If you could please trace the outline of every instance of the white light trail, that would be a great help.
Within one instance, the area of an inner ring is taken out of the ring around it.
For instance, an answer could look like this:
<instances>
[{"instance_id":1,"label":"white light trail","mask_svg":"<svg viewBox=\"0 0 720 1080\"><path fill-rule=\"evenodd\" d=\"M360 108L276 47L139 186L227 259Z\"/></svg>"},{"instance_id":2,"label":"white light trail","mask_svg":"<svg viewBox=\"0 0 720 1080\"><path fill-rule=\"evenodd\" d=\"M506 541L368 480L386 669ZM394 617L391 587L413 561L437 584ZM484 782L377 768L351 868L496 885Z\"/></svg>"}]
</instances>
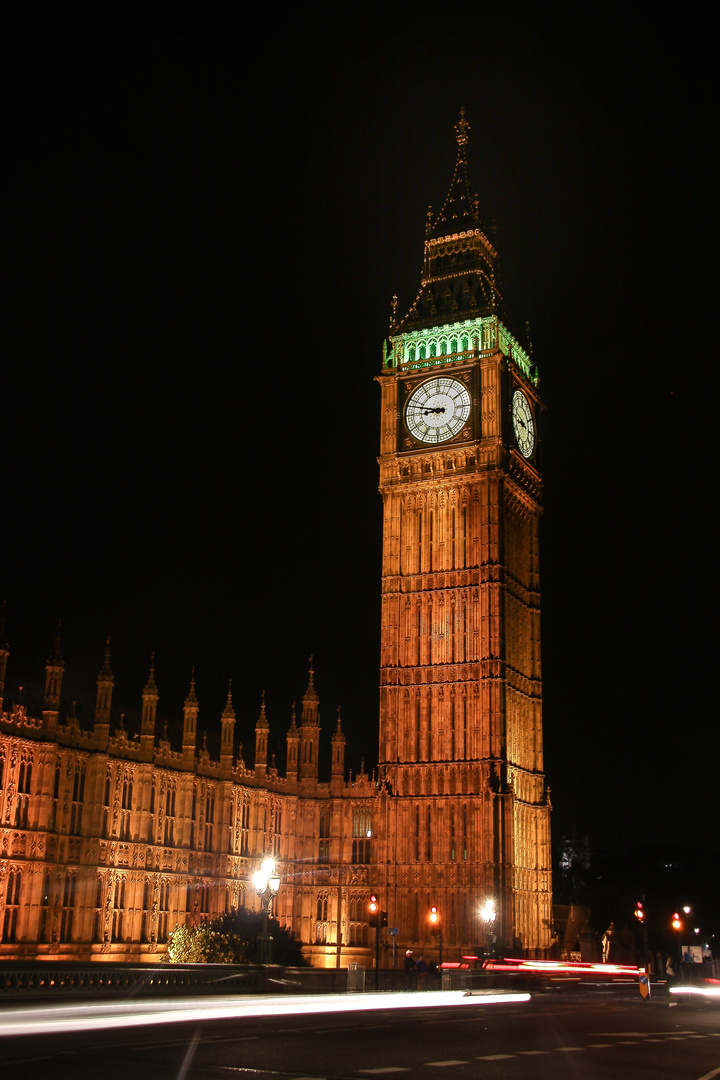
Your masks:
<instances>
[{"instance_id":1,"label":"white light trail","mask_svg":"<svg viewBox=\"0 0 720 1080\"><path fill-rule=\"evenodd\" d=\"M0 1018L0 1037L36 1035L123 1028L195 1021L290 1016L421 1008L471 1006L530 1001L528 993L468 993L464 991L425 991L397 993L366 993L355 996L311 995L299 997L277 996L213 999L207 998L145 1002L139 1001L89 1005L58 1005L53 1007L21 1008L5 1012Z\"/></svg>"}]
</instances>

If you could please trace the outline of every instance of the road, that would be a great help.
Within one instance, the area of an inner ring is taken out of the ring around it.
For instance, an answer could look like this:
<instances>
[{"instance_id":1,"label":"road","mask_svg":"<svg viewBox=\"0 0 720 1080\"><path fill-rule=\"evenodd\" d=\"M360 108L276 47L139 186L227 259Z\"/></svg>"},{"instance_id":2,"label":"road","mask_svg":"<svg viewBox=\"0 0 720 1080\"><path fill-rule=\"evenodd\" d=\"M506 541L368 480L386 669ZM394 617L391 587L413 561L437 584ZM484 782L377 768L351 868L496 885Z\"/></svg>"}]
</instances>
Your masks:
<instances>
[{"instance_id":1,"label":"road","mask_svg":"<svg viewBox=\"0 0 720 1080\"><path fill-rule=\"evenodd\" d=\"M603 987L531 995L529 1000L464 999L459 995L346 995L341 998L221 999L201 999L191 1019L174 1019L172 1014L138 1017L139 1002L105 1007L104 1019L87 1031L87 1017L99 1014L91 1007L59 1012L57 1006L41 1013L55 1028L48 1032L42 1026L17 1034L20 1018L32 1014L5 1008L0 1016L0 1075L6 1080L40 1074L58 1080L78 1076L108 1080L138 1076L145 1080L206 1080L243 1076L259 1080L325 1080L420 1077L424 1080L463 1078L482 1080L707 1080L720 1076L720 1005L691 1001L671 1002L667 996L646 1002L628 988ZM243 1003L259 1002L267 1016L248 1015ZM326 1012L327 1007L352 1007L354 1001L364 1012ZM280 1014L295 1003L300 1011ZM80 1030L67 1030L73 1019ZM218 1007L229 1015L217 1018Z\"/></svg>"}]
</instances>

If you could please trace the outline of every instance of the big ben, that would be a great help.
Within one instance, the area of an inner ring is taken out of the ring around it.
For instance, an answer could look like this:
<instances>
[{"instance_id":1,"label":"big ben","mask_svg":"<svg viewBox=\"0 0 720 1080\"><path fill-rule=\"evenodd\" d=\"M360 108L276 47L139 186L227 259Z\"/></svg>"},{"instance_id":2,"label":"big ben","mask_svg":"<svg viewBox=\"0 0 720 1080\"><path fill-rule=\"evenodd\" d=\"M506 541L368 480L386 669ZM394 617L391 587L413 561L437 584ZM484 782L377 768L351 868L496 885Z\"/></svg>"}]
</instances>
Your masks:
<instances>
[{"instance_id":1,"label":"big ben","mask_svg":"<svg viewBox=\"0 0 720 1080\"><path fill-rule=\"evenodd\" d=\"M457 158L448 194L438 213L428 212L421 285L414 302L404 316L395 307L379 380L381 388L380 490L383 503L382 613L379 762L385 788L379 822L378 885L402 946L437 954L438 938L430 936L429 911L434 906L446 950L494 946L542 953L551 943L550 806L543 765L540 624L539 527L542 505L541 452L542 421L537 372L528 352L505 326L496 252L485 231L468 176L468 124L463 111L456 126Z\"/></svg>"}]
</instances>

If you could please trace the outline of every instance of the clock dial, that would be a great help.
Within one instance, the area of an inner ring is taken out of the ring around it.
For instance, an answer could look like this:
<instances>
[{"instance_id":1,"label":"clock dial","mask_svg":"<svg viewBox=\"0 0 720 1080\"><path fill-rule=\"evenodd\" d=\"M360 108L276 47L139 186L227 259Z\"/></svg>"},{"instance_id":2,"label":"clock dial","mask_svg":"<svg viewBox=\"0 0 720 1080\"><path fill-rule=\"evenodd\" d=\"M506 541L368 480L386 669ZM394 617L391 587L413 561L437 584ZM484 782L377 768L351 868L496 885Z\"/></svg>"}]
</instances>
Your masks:
<instances>
[{"instance_id":1,"label":"clock dial","mask_svg":"<svg viewBox=\"0 0 720 1080\"><path fill-rule=\"evenodd\" d=\"M512 416L513 428L518 447L524 458L529 459L533 454L535 443L535 436L533 416L526 396L519 390L514 391L512 406Z\"/></svg>"},{"instance_id":2,"label":"clock dial","mask_svg":"<svg viewBox=\"0 0 720 1080\"><path fill-rule=\"evenodd\" d=\"M471 401L470 394L464 383L450 377L435 377L419 385L413 392L407 402L405 410L405 420L409 433L420 441L426 443L441 443L453 437L463 428L470 415Z\"/></svg>"}]
</instances>

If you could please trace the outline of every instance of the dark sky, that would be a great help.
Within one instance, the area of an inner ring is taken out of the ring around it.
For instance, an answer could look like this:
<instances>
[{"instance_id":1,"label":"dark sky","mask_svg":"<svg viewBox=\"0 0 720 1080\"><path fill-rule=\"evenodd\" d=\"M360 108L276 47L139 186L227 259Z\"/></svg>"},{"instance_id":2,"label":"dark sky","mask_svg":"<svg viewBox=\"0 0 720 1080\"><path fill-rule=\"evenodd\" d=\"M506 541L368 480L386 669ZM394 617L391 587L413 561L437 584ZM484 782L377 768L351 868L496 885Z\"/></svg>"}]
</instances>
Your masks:
<instances>
[{"instance_id":1,"label":"dark sky","mask_svg":"<svg viewBox=\"0 0 720 1080\"><path fill-rule=\"evenodd\" d=\"M470 173L498 250L510 322L529 323L544 403L543 632L546 770L553 792L555 836L574 828L595 846L655 840L718 843L714 780L718 768L717 643L716 327L709 314L717 292L714 145L717 101L706 26L675 9L520 7L390 6L377 16L357 7L275 9L250 20L232 5L181 16L162 6L24 8L8 26L13 197L4 204L10 235L0 421L4 448L1 581L11 650L9 694L37 695L60 617L68 694L89 710L109 634L118 705L137 708L153 650L162 714L179 718L194 663L203 725L213 737L231 677L240 738L250 749L263 688L279 759L293 701L302 697L313 652L326 748L341 704L352 767L376 760L381 519L377 480L379 396L375 383L394 292L406 311L419 286L426 209L445 198L455 159L454 123L463 104L471 124Z\"/></svg>"}]
</instances>

